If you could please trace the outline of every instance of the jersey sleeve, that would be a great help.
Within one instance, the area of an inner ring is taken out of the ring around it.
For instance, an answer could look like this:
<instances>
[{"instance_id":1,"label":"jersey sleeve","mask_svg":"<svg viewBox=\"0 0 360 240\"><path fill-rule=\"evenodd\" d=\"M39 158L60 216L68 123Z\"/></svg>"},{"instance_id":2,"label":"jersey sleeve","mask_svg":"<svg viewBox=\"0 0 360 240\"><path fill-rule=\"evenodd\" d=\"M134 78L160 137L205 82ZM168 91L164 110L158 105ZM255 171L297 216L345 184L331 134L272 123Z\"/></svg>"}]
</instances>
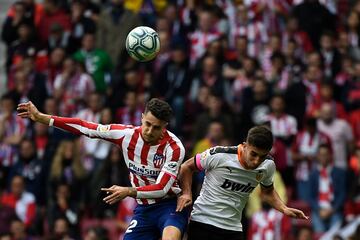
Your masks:
<instances>
[{"instance_id":1,"label":"jersey sleeve","mask_svg":"<svg viewBox=\"0 0 360 240\"><path fill-rule=\"evenodd\" d=\"M220 159L217 154L219 154L220 153L216 153L216 146L215 148L211 148L199 154L196 154L194 157L195 165L199 171L201 171L205 169L212 169L218 166L219 165L219 161Z\"/></svg>"},{"instance_id":2,"label":"jersey sleeve","mask_svg":"<svg viewBox=\"0 0 360 240\"><path fill-rule=\"evenodd\" d=\"M260 184L265 187L269 187L273 185L274 180L274 176L276 168L274 161L270 160L266 160L269 161L268 165L267 165L264 178L260 181Z\"/></svg>"},{"instance_id":3,"label":"jersey sleeve","mask_svg":"<svg viewBox=\"0 0 360 240\"><path fill-rule=\"evenodd\" d=\"M185 149L180 140L176 139L170 143L166 150L165 154L166 160L157 179L155 184L141 187L137 187L137 198L161 198L165 196L168 192L175 181L179 172L180 166L183 161L185 154Z\"/></svg>"},{"instance_id":4,"label":"jersey sleeve","mask_svg":"<svg viewBox=\"0 0 360 240\"><path fill-rule=\"evenodd\" d=\"M125 136L126 133L132 126L118 124L114 124L104 125L85 121L78 118L66 118L62 117L52 116L50 121L49 126L53 126L63 130L65 130L77 135L84 135L91 138L98 138L106 140L111 142L116 143Z\"/></svg>"}]
</instances>

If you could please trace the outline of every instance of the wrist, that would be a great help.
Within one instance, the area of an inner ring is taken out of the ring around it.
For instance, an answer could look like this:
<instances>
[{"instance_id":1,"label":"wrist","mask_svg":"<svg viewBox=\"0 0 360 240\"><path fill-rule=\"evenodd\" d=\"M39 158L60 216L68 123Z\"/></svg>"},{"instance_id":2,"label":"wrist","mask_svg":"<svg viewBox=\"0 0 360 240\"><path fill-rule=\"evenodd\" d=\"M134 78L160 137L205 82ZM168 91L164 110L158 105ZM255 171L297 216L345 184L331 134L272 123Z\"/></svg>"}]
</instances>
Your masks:
<instances>
[{"instance_id":1,"label":"wrist","mask_svg":"<svg viewBox=\"0 0 360 240\"><path fill-rule=\"evenodd\" d=\"M279 210L281 213L285 214L285 212L288 208L288 207L284 205L284 206L279 209Z\"/></svg>"},{"instance_id":2,"label":"wrist","mask_svg":"<svg viewBox=\"0 0 360 240\"><path fill-rule=\"evenodd\" d=\"M128 187L128 196L135 198L137 197L137 189L132 187Z\"/></svg>"}]
</instances>

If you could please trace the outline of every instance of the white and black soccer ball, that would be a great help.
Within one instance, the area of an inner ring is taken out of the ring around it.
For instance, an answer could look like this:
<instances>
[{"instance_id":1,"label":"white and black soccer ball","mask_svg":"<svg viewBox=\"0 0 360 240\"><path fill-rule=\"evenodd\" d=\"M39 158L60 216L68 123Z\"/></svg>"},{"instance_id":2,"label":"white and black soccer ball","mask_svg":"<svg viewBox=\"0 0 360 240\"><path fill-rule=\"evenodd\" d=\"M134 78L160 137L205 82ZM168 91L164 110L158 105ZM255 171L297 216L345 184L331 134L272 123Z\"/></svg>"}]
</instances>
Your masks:
<instances>
[{"instance_id":1,"label":"white and black soccer ball","mask_svg":"<svg viewBox=\"0 0 360 240\"><path fill-rule=\"evenodd\" d=\"M130 31L126 39L126 49L129 55L134 59L138 61L143 62L149 61L155 58L160 49L160 42L158 34L156 31L149 27L143 26L139 26Z\"/></svg>"}]
</instances>

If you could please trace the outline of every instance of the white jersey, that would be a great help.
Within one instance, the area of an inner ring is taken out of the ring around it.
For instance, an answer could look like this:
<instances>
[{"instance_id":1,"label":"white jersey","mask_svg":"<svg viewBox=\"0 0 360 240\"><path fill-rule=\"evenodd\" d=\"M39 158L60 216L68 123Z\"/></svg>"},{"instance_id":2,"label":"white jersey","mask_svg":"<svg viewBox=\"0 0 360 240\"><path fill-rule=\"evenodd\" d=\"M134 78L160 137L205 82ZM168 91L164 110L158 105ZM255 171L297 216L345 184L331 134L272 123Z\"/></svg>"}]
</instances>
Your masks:
<instances>
[{"instance_id":1,"label":"white jersey","mask_svg":"<svg viewBox=\"0 0 360 240\"><path fill-rule=\"evenodd\" d=\"M216 147L209 149L202 153L195 156L194 159L196 167L200 170L205 170L205 177L200 194L194 203L193 210L191 214L191 220L215 226L222 229L236 231L242 231L241 219L243 210L250 194L259 183L266 187L271 187L273 184L273 178L276 167L274 162L270 156L254 170L249 170L244 168L239 161L242 145L231 147Z\"/></svg>"}]
</instances>

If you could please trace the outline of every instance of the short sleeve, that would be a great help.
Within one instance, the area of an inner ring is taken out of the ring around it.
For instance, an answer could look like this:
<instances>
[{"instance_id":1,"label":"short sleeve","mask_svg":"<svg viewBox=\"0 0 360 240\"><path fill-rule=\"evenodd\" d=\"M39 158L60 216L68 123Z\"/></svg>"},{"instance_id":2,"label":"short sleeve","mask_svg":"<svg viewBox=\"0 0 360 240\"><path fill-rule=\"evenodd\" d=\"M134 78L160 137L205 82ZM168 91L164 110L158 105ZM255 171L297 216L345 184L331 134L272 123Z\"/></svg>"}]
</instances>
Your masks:
<instances>
[{"instance_id":1,"label":"short sleeve","mask_svg":"<svg viewBox=\"0 0 360 240\"><path fill-rule=\"evenodd\" d=\"M265 187L269 187L273 185L274 180L274 176L276 168L274 161L270 160L267 160L268 162L266 167L265 174L264 178L260 181L260 184Z\"/></svg>"},{"instance_id":2,"label":"short sleeve","mask_svg":"<svg viewBox=\"0 0 360 240\"><path fill-rule=\"evenodd\" d=\"M199 154L196 154L194 158L195 164L196 167L201 171L205 169L211 169L215 168L219 165L220 155L220 154L213 151L212 152L213 148L211 148Z\"/></svg>"}]
</instances>

